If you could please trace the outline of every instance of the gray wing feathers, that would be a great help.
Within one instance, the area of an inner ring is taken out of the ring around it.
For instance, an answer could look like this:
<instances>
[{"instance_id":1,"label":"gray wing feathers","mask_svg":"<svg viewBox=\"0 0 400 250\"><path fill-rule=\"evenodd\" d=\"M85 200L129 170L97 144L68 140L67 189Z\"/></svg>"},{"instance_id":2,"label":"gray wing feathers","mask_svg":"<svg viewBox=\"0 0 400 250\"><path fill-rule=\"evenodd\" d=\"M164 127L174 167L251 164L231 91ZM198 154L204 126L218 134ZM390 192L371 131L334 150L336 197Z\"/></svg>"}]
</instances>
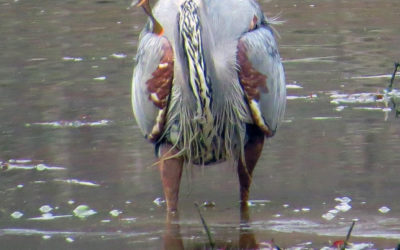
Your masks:
<instances>
[{"instance_id":1,"label":"gray wing feathers","mask_svg":"<svg viewBox=\"0 0 400 250\"><path fill-rule=\"evenodd\" d=\"M249 60L257 71L267 76L266 85L269 92L260 92L260 111L265 121L272 130L275 130L279 123L283 118L286 105L286 89L284 72L277 46L272 32L269 27L261 27L245 34L241 39L244 42L247 49L247 55Z\"/></svg>"},{"instance_id":2,"label":"gray wing feathers","mask_svg":"<svg viewBox=\"0 0 400 250\"><path fill-rule=\"evenodd\" d=\"M132 104L135 117L139 127L146 136L150 134L155 124L160 109L151 101L149 97L151 95L146 82L152 78L152 74L158 67L163 54L162 48L163 44L162 38L150 33L148 33L143 35L140 41L136 58L136 65L133 72L132 89Z\"/></svg>"}]
</instances>

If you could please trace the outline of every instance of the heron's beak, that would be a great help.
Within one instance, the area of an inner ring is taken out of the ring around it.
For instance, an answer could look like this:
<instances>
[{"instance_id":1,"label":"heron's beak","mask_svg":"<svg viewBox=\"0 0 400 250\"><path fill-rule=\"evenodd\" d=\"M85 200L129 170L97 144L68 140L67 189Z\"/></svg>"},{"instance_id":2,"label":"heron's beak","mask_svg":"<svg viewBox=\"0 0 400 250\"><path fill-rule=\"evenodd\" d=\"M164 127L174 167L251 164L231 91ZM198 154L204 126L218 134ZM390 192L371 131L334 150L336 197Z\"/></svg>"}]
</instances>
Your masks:
<instances>
[{"instance_id":1,"label":"heron's beak","mask_svg":"<svg viewBox=\"0 0 400 250\"><path fill-rule=\"evenodd\" d=\"M130 6L131 7L136 6L134 7L139 7L143 5L145 2L148 2L148 0L133 0Z\"/></svg>"},{"instance_id":2,"label":"heron's beak","mask_svg":"<svg viewBox=\"0 0 400 250\"><path fill-rule=\"evenodd\" d=\"M164 31L163 27L158 22L153 15L152 12L150 5L149 0L133 0L131 6L142 7L145 12L149 17L151 20L153 24L153 30L152 32L160 36L163 35Z\"/></svg>"}]
</instances>

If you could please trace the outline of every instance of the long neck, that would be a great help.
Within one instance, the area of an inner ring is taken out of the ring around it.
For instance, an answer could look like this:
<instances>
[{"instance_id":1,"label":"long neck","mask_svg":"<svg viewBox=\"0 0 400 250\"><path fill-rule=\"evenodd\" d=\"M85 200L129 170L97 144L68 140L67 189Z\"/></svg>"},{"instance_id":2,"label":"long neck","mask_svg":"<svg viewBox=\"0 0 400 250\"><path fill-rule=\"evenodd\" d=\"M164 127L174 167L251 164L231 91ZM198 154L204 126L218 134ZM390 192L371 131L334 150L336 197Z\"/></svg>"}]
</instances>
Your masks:
<instances>
[{"instance_id":1,"label":"long neck","mask_svg":"<svg viewBox=\"0 0 400 250\"><path fill-rule=\"evenodd\" d=\"M188 69L188 81L190 85L190 88L197 102L197 110L196 118L200 119L201 123L205 123L205 127L211 127L206 124L212 125L213 121L213 117L211 111L212 98L211 91L212 91L210 82L207 73L202 44L202 30L197 6L194 0L187 0L181 5L179 19L179 31L181 38L181 42ZM202 131L206 133L210 131Z\"/></svg>"}]
</instances>

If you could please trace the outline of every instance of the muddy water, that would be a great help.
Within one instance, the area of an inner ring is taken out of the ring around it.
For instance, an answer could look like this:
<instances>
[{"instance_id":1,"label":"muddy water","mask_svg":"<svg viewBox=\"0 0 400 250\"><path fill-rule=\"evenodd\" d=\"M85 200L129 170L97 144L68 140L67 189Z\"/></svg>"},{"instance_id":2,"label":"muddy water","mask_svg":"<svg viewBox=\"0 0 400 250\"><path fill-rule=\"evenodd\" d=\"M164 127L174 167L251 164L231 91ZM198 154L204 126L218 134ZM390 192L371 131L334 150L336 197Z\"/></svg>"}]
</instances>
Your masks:
<instances>
[{"instance_id":1,"label":"muddy water","mask_svg":"<svg viewBox=\"0 0 400 250\"><path fill-rule=\"evenodd\" d=\"M269 17L278 14L285 23L276 27L281 37L279 43L287 74L288 92L288 106L285 121L276 135L265 148L254 177L248 223L239 225L238 182L233 167L225 165L187 171L183 178L179 219L166 224L162 193L152 148L142 137L132 117L130 105L130 80L138 34L146 18L139 9L128 9L129 1L23 1L0 0L1 37L0 42L0 148L0 249L134 249L170 247L203 248L208 242L193 202L213 201L216 206L200 209L219 247L237 247L255 243L264 246L272 239L282 248L318 248L330 246L332 241L343 239L352 221L357 220L352 235L352 242L359 248L394 248L400 240L400 168L400 124L392 103L397 101L400 75L396 82L394 92L385 93L393 68L393 62L400 59L400 2L396 0L368 1L361 0L345 1L260 1Z\"/></svg>"}]
</instances>

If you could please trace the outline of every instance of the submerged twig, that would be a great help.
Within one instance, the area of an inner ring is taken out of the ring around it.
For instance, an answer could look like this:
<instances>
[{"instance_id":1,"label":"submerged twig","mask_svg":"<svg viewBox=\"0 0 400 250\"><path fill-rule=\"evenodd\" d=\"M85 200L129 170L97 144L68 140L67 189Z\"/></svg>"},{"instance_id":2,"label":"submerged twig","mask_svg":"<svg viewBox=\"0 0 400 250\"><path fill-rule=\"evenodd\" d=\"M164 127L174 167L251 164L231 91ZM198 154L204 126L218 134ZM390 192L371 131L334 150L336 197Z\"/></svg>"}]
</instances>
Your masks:
<instances>
[{"instance_id":1,"label":"submerged twig","mask_svg":"<svg viewBox=\"0 0 400 250\"><path fill-rule=\"evenodd\" d=\"M394 65L394 71L391 78L390 83L388 87L388 90L389 92L393 90L392 89L394 81L397 71L400 66L400 63L399 62L395 62Z\"/></svg>"},{"instance_id":2,"label":"submerged twig","mask_svg":"<svg viewBox=\"0 0 400 250\"><path fill-rule=\"evenodd\" d=\"M345 250L348 244L349 238L350 240L351 233L355 224L355 221L353 221L351 227L350 227L345 240L342 246L341 250Z\"/></svg>"},{"instance_id":3,"label":"submerged twig","mask_svg":"<svg viewBox=\"0 0 400 250\"><path fill-rule=\"evenodd\" d=\"M202 216L198 203L195 202L194 204L197 209L198 212L203 226L206 232L208 237L209 243L212 249L216 248L215 247L215 244L212 238L211 232L210 231L203 216Z\"/></svg>"}]
</instances>

